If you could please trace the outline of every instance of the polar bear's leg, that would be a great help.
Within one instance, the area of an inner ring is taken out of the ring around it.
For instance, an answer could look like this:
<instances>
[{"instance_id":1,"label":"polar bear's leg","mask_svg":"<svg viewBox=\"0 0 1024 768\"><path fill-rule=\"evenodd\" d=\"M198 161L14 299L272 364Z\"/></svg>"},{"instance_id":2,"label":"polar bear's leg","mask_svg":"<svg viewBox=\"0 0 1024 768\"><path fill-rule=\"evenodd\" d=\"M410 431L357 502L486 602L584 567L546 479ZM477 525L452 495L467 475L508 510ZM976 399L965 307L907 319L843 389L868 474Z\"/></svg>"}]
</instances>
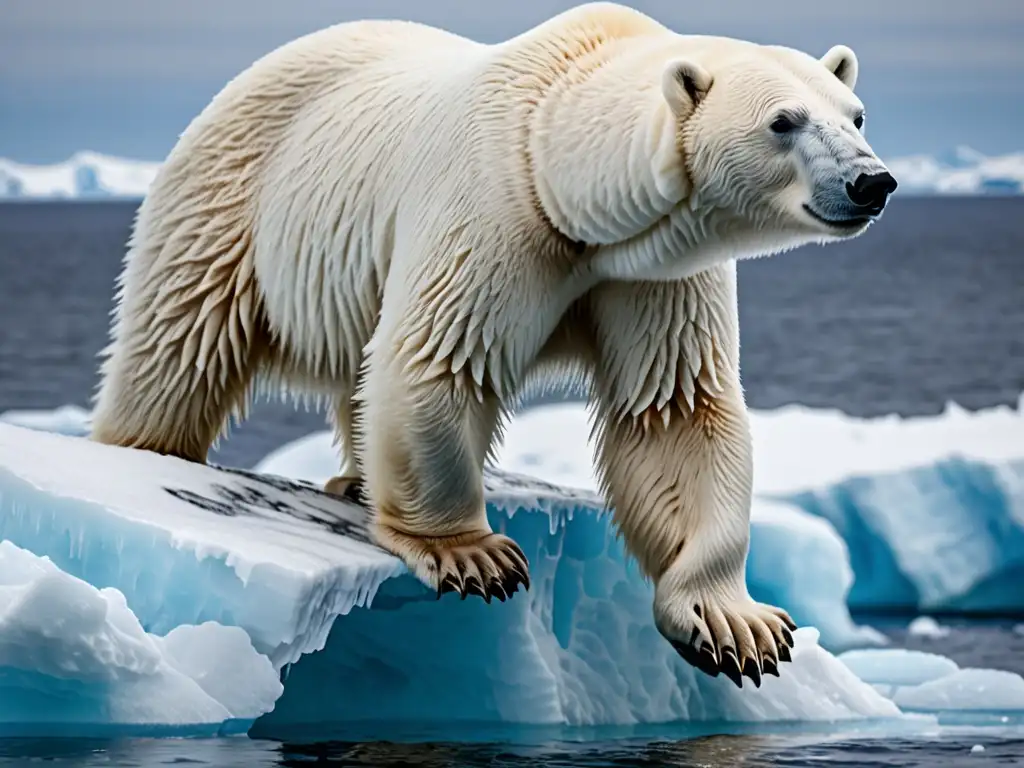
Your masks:
<instances>
[{"instance_id":1,"label":"polar bear's leg","mask_svg":"<svg viewBox=\"0 0 1024 768\"><path fill-rule=\"evenodd\" d=\"M598 468L627 547L656 584L654 611L657 627L685 660L712 676L723 673L741 687L744 674L759 687L762 674L778 674L779 661L789 661L795 624L784 610L752 601L745 586L745 564L748 548L752 474L752 449L748 418L738 375L738 342L734 265L728 265L679 282L623 283L599 286L588 298L594 335Z\"/></svg>"},{"instance_id":2,"label":"polar bear's leg","mask_svg":"<svg viewBox=\"0 0 1024 768\"><path fill-rule=\"evenodd\" d=\"M367 503L373 509L375 538L381 546L400 557L419 579L442 594L449 591L505 599L523 586L529 588L528 560L511 538L494 532L488 523L482 469L501 420L519 382L572 299L558 274L545 274L545 264L514 258L477 257L476 263L466 261L472 247L456 239L469 229L458 227L450 237L453 257L429 261L407 256L411 264L428 264L416 277L389 278L379 324L368 347L366 373L359 390L360 463Z\"/></svg>"},{"instance_id":3,"label":"polar bear's leg","mask_svg":"<svg viewBox=\"0 0 1024 768\"><path fill-rule=\"evenodd\" d=\"M344 391L335 396L331 409L331 424L334 430L334 441L341 449L341 467L338 473L324 484L324 489L329 494L346 497L358 502L361 491L361 477L355 457L355 422L353 410L352 393Z\"/></svg>"},{"instance_id":4,"label":"polar bear's leg","mask_svg":"<svg viewBox=\"0 0 1024 768\"><path fill-rule=\"evenodd\" d=\"M400 359L390 364L384 362L368 376L365 392L366 412L365 452L363 456L364 488L374 512L374 536L381 546L400 557L420 580L437 590L438 595L451 591L504 600L518 590L519 583L529 588L528 563L520 547L508 537L493 532L487 519L482 480L482 465L501 413L501 403L490 393L478 399L459 377L448 372L434 377L408 376Z\"/></svg>"},{"instance_id":5,"label":"polar bear's leg","mask_svg":"<svg viewBox=\"0 0 1024 768\"><path fill-rule=\"evenodd\" d=\"M112 342L104 352L100 386L93 411L91 437L99 442L148 450L202 463L232 414L245 415L252 380L270 353L251 257L251 237L241 216L234 210L189 211L188 205L158 186L143 205L133 236L132 250L122 275Z\"/></svg>"},{"instance_id":6,"label":"polar bear's leg","mask_svg":"<svg viewBox=\"0 0 1024 768\"><path fill-rule=\"evenodd\" d=\"M331 412L331 418L335 442L341 449L340 473L332 477L325 483L324 489L327 493L348 498L353 501L360 502L362 497L362 478L358 465L356 448L358 439L356 432L357 424L354 411L353 393L346 391L336 396Z\"/></svg>"}]
</instances>

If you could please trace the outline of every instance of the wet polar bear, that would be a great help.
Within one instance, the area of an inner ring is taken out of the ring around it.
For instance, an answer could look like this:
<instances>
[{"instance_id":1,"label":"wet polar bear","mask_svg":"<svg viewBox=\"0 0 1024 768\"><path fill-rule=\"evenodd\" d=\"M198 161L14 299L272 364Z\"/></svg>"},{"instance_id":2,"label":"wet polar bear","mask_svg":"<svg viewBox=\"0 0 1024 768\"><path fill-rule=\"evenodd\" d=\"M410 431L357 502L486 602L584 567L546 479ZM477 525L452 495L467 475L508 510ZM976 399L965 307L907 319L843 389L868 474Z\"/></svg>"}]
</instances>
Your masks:
<instances>
[{"instance_id":1,"label":"wet polar bear","mask_svg":"<svg viewBox=\"0 0 1024 768\"><path fill-rule=\"evenodd\" d=\"M739 373L735 260L858 235L879 215L896 183L862 137L863 105L852 91L859 67L853 51L837 45L819 59L793 50L716 37L681 36L628 7L601 3L579 6L503 43L489 46L419 24L391 21L344 23L293 41L258 61L227 85L180 137L140 208L118 290L116 315L94 413L93 439L202 461L233 412L243 414L255 383L328 398L345 462L327 489L338 494L360 488L374 514L374 537L431 588L503 599L529 583L527 560L515 542L490 530L481 476L509 410L526 385L553 375L586 375L591 388L599 476L626 545L655 586L654 615L658 629L686 660L707 673L756 683L790 657L793 623L784 610L754 602L745 588L752 469L751 440Z\"/></svg>"}]
</instances>

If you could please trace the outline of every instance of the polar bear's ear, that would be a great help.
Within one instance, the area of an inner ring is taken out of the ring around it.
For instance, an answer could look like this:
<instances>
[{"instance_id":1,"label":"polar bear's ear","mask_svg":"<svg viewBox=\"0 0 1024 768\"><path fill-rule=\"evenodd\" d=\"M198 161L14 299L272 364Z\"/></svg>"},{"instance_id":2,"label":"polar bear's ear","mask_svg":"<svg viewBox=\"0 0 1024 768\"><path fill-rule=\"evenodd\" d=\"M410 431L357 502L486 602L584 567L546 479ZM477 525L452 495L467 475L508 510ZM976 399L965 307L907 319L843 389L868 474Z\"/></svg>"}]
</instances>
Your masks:
<instances>
[{"instance_id":1,"label":"polar bear's ear","mask_svg":"<svg viewBox=\"0 0 1024 768\"><path fill-rule=\"evenodd\" d=\"M683 59L676 59L669 62L663 71L662 82L663 95L676 115L680 117L687 117L706 96L713 82L712 76L701 66L691 61Z\"/></svg>"},{"instance_id":2,"label":"polar bear's ear","mask_svg":"<svg viewBox=\"0 0 1024 768\"><path fill-rule=\"evenodd\" d=\"M822 64L850 89L854 89L857 79L859 70L857 57L853 50L844 45L835 45L820 60Z\"/></svg>"}]
</instances>

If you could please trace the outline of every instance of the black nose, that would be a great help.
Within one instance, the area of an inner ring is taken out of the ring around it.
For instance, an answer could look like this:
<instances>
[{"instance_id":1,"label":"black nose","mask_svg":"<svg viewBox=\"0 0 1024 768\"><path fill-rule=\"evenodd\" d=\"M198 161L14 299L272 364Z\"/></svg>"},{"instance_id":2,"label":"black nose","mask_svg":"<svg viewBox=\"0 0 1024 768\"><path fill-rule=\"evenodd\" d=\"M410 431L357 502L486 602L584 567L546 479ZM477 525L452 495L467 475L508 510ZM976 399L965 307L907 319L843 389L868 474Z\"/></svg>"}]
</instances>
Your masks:
<instances>
[{"instance_id":1,"label":"black nose","mask_svg":"<svg viewBox=\"0 0 1024 768\"><path fill-rule=\"evenodd\" d=\"M853 183L847 182L846 189L848 195L852 202L858 206L869 208L876 211L881 211L884 207L888 197L898 186L893 176L888 172L873 174L860 174Z\"/></svg>"}]
</instances>

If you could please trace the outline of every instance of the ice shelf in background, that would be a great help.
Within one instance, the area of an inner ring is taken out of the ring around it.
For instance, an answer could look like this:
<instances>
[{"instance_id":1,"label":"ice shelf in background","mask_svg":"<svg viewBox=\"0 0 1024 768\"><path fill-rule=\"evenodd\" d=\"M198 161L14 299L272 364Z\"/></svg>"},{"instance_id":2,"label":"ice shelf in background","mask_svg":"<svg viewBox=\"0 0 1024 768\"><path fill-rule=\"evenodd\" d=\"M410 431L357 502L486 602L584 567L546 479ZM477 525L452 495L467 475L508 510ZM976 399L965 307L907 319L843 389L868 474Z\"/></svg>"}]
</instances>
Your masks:
<instances>
[{"instance_id":1,"label":"ice shelf in background","mask_svg":"<svg viewBox=\"0 0 1024 768\"><path fill-rule=\"evenodd\" d=\"M961 668L950 659L935 654L899 649L850 650L839 657L860 679L871 684L881 693L894 701L905 711L930 712L979 712L1024 714L1024 679L1011 672L989 669Z\"/></svg>"},{"instance_id":2,"label":"ice shelf in background","mask_svg":"<svg viewBox=\"0 0 1024 768\"><path fill-rule=\"evenodd\" d=\"M0 158L0 200L95 199L111 198L140 199L146 192L159 170L161 162L127 159L82 150L64 161L47 165L33 165ZM896 194L985 195L1012 195L1024 192L1024 152L987 156L968 147L961 146L939 155L911 155L885 159L901 185Z\"/></svg>"},{"instance_id":3,"label":"ice shelf in background","mask_svg":"<svg viewBox=\"0 0 1024 768\"><path fill-rule=\"evenodd\" d=\"M30 409L10 410L0 413L0 422L33 429L67 435L82 436L88 434L89 429L90 411L75 405L65 405L52 410L40 409Z\"/></svg>"},{"instance_id":4,"label":"ice shelf in background","mask_svg":"<svg viewBox=\"0 0 1024 768\"><path fill-rule=\"evenodd\" d=\"M143 198L159 169L160 163L115 157L82 150L65 161L48 165L31 165L0 158L0 200L84 200L117 198L134 200Z\"/></svg>"}]
</instances>

